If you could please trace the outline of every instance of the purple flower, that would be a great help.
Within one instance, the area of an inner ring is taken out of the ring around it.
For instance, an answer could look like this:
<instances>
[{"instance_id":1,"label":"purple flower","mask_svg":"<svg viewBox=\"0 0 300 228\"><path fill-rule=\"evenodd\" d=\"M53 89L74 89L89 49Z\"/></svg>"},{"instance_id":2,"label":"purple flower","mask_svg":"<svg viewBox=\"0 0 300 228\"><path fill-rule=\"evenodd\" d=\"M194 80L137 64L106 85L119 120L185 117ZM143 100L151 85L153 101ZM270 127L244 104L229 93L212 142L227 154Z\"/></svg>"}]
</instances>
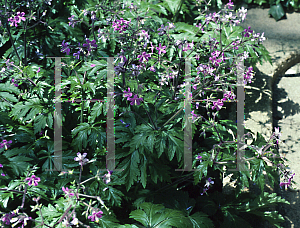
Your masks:
<instances>
[{"instance_id":1,"label":"purple flower","mask_svg":"<svg viewBox=\"0 0 300 228\"><path fill-rule=\"evenodd\" d=\"M12 143L12 140L11 140L7 142L7 140L3 140L1 144L0 142L0 148L1 148L5 147L6 149L10 147L10 145L7 145Z\"/></svg>"},{"instance_id":2,"label":"purple flower","mask_svg":"<svg viewBox=\"0 0 300 228\"><path fill-rule=\"evenodd\" d=\"M98 48L97 47L96 40L89 41L91 40L87 39L86 38L86 43L82 45L84 46L82 47L87 47L88 55L90 54L90 51L92 51L92 47Z\"/></svg>"},{"instance_id":3,"label":"purple flower","mask_svg":"<svg viewBox=\"0 0 300 228\"><path fill-rule=\"evenodd\" d=\"M230 2L225 5L228 6L228 9L232 9L233 5L234 5L231 1L231 0L228 1Z\"/></svg>"},{"instance_id":4,"label":"purple flower","mask_svg":"<svg viewBox=\"0 0 300 228\"><path fill-rule=\"evenodd\" d=\"M204 187L208 187L209 190L210 185L214 184L214 181L211 180L211 178L208 178L206 181L206 185L205 183Z\"/></svg>"},{"instance_id":5,"label":"purple flower","mask_svg":"<svg viewBox=\"0 0 300 228\"><path fill-rule=\"evenodd\" d=\"M0 168L4 167L2 166L4 165L0 164Z\"/></svg>"},{"instance_id":6,"label":"purple flower","mask_svg":"<svg viewBox=\"0 0 300 228\"><path fill-rule=\"evenodd\" d=\"M70 49L68 48L68 44L67 42L66 44L64 39L62 43L63 49L60 50L64 53L68 53L66 54L69 55Z\"/></svg>"},{"instance_id":7,"label":"purple flower","mask_svg":"<svg viewBox=\"0 0 300 228\"><path fill-rule=\"evenodd\" d=\"M245 75L244 76L244 83L246 86L247 82L251 83L252 81L251 80L253 77L253 67L248 67L248 69Z\"/></svg>"},{"instance_id":8,"label":"purple flower","mask_svg":"<svg viewBox=\"0 0 300 228\"><path fill-rule=\"evenodd\" d=\"M219 99L218 98L217 102L213 102L213 105L212 110L214 110L216 108L218 112L222 107L223 106L223 102Z\"/></svg>"},{"instance_id":9,"label":"purple flower","mask_svg":"<svg viewBox=\"0 0 300 228\"><path fill-rule=\"evenodd\" d=\"M147 62L150 60L148 59L150 56L151 55L146 53L146 52L143 52L142 55L138 55L138 58L140 58L139 61L142 62Z\"/></svg>"},{"instance_id":10,"label":"purple flower","mask_svg":"<svg viewBox=\"0 0 300 228\"><path fill-rule=\"evenodd\" d=\"M95 219L97 223L99 219L97 218L101 218L103 213L102 211L97 211L99 212L92 212L94 213L90 216L88 216L88 219L91 219L91 221L95 221Z\"/></svg>"},{"instance_id":11,"label":"purple flower","mask_svg":"<svg viewBox=\"0 0 300 228\"><path fill-rule=\"evenodd\" d=\"M106 170L109 172L103 176L103 180L107 185L110 181L111 183L111 177L112 171Z\"/></svg>"},{"instance_id":12,"label":"purple flower","mask_svg":"<svg viewBox=\"0 0 300 228\"><path fill-rule=\"evenodd\" d=\"M39 73L41 69L40 66L37 72L38 73Z\"/></svg>"},{"instance_id":13,"label":"purple flower","mask_svg":"<svg viewBox=\"0 0 300 228\"><path fill-rule=\"evenodd\" d=\"M26 21L26 18L24 17L25 13L23 12L17 12L17 16L15 16L15 22L16 20L18 24L19 22L20 24L21 20Z\"/></svg>"},{"instance_id":14,"label":"purple flower","mask_svg":"<svg viewBox=\"0 0 300 228\"><path fill-rule=\"evenodd\" d=\"M6 214L2 217L1 221L2 220L5 224L6 225L10 225L10 221L16 214L14 212L11 212Z\"/></svg>"},{"instance_id":15,"label":"purple flower","mask_svg":"<svg viewBox=\"0 0 300 228\"><path fill-rule=\"evenodd\" d=\"M28 184L30 187L33 183L34 186L37 186L39 181L40 181L40 178L39 178L34 175L30 176L32 177L28 177L24 180L27 181L29 181Z\"/></svg>"},{"instance_id":16,"label":"purple flower","mask_svg":"<svg viewBox=\"0 0 300 228\"><path fill-rule=\"evenodd\" d=\"M155 71L155 70L154 66L152 66L150 67L150 71L156 72Z\"/></svg>"},{"instance_id":17,"label":"purple flower","mask_svg":"<svg viewBox=\"0 0 300 228\"><path fill-rule=\"evenodd\" d=\"M182 51L183 49L183 51L187 51L193 48L194 44L193 45L193 40L192 43L187 43L187 47L183 47ZM186 46L185 44L184 46Z\"/></svg>"},{"instance_id":18,"label":"purple flower","mask_svg":"<svg viewBox=\"0 0 300 228\"><path fill-rule=\"evenodd\" d=\"M151 49L153 55L153 49L155 49L155 46L152 45L152 42L150 42L151 47L148 48Z\"/></svg>"},{"instance_id":19,"label":"purple flower","mask_svg":"<svg viewBox=\"0 0 300 228\"><path fill-rule=\"evenodd\" d=\"M69 197L74 196L74 193L70 192L73 190L69 189L67 188L69 187L64 188L66 187L62 187L63 192L66 194L66 198L68 195Z\"/></svg>"},{"instance_id":20,"label":"purple flower","mask_svg":"<svg viewBox=\"0 0 300 228\"><path fill-rule=\"evenodd\" d=\"M162 26L158 29L157 30L157 31L161 31L162 32L158 33L158 35L162 35L166 32L167 26L165 28L164 25L160 25Z\"/></svg>"},{"instance_id":21,"label":"purple flower","mask_svg":"<svg viewBox=\"0 0 300 228\"><path fill-rule=\"evenodd\" d=\"M139 65L132 64L132 73L134 76L138 76L140 73L141 66Z\"/></svg>"},{"instance_id":22,"label":"purple flower","mask_svg":"<svg viewBox=\"0 0 300 228\"><path fill-rule=\"evenodd\" d=\"M229 99L235 99L235 97L234 93L230 91L226 91L223 96L225 97L221 100L227 101L225 100Z\"/></svg>"},{"instance_id":23,"label":"purple flower","mask_svg":"<svg viewBox=\"0 0 300 228\"><path fill-rule=\"evenodd\" d=\"M79 59L80 55L80 51L77 52L72 54L74 55L72 56L76 56L77 59Z\"/></svg>"},{"instance_id":24,"label":"purple flower","mask_svg":"<svg viewBox=\"0 0 300 228\"><path fill-rule=\"evenodd\" d=\"M166 47L167 46L163 46L162 48L161 43L159 43L159 47L156 47L156 49L160 52L158 53L160 56L161 52L166 53L166 51L164 50Z\"/></svg>"},{"instance_id":25,"label":"purple flower","mask_svg":"<svg viewBox=\"0 0 300 228\"><path fill-rule=\"evenodd\" d=\"M288 186L287 187L291 185L291 179L292 181L294 174L295 176L295 173L293 174L292 175L288 180L288 182L282 182L280 183L280 187L284 186Z\"/></svg>"},{"instance_id":26,"label":"purple flower","mask_svg":"<svg viewBox=\"0 0 300 228\"><path fill-rule=\"evenodd\" d=\"M91 64L90 67L95 67L97 65L95 64Z\"/></svg>"},{"instance_id":27,"label":"purple flower","mask_svg":"<svg viewBox=\"0 0 300 228\"><path fill-rule=\"evenodd\" d=\"M251 36L249 35L253 33L253 29L252 31L250 25L247 30L246 28L244 31L244 34L245 32L244 37L249 37Z\"/></svg>"},{"instance_id":28,"label":"purple flower","mask_svg":"<svg viewBox=\"0 0 300 228\"><path fill-rule=\"evenodd\" d=\"M128 86L128 91L123 91L124 95L124 97L128 97L128 98L132 96L132 92L130 92L130 88Z\"/></svg>"},{"instance_id":29,"label":"purple flower","mask_svg":"<svg viewBox=\"0 0 300 228\"><path fill-rule=\"evenodd\" d=\"M9 68L10 70L11 65L15 62L11 61L13 62L8 62L11 60L9 59L5 62L8 70Z\"/></svg>"},{"instance_id":30,"label":"purple flower","mask_svg":"<svg viewBox=\"0 0 300 228\"><path fill-rule=\"evenodd\" d=\"M79 161L79 165L81 165L81 166L86 164L89 160L90 159L85 158L87 154L88 153L83 153L83 155L80 154L82 153L78 152L77 155L78 156L74 158L75 161Z\"/></svg>"},{"instance_id":31,"label":"purple flower","mask_svg":"<svg viewBox=\"0 0 300 228\"><path fill-rule=\"evenodd\" d=\"M0 174L3 176L5 176L5 174L3 173Z\"/></svg>"},{"instance_id":32,"label":"purple flower","mask_svg":"<svg viewBox=\"0 0 300 228\"><path fill-rule=\"evenodd\" d=\"M20 24L21 20L26 21L26 18L24 17L25 13L23 12L19 13L21 12L17 12L17 16L14 16L14 18L12 17L9 18L8 21L11 22L10 26L14 26L17 27L18 25L19 22Z\"/></svg>"},{"instance_id":33,"label":"purple flower","mask_svg":"<svg viewBox=\"0 0 300 228\"><path fill-rule=\"evenodd\" d=\"M128 96L127 100L131 101L130 105L140 105L140 101L143 101L143 98L138 98L138 95L136 94L135 93L134 98L129 98Z\"/></svg>"},{"instance_id":34,"label":"purple flower","mask_svg":"<svg viewBox=\"0 0 300 228\"><path fill-rule=\"evenodd\" d=\"M198 117L196 116L198 115L194 114L194 110L192 111L191 112L192 116L192 120L194 120L194 117Z\"/></svg>"},{"instance_id":35,"label":"purple flower","mask_svg":"<svg viewBox=\"0 0 300 228\"><path fill-rule=\"evenodd\" d=\"M79 22L75 20L74 19L74 15L72 15L72 16L68 18L70 20L69 25L70 27L71 25L74 29L74 26L77 25L75 24Z\"/></svg>"}]
</instances>

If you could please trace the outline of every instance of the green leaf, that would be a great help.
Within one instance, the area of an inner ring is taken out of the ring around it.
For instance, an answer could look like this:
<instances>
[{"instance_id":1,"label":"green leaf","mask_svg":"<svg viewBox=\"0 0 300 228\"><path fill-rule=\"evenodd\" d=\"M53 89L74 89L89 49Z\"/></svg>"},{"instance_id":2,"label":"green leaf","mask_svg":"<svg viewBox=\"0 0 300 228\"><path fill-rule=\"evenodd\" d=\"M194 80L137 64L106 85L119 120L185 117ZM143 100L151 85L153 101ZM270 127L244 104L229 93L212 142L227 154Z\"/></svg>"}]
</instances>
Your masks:
<instances>
[{"instance_id":1,"label":"green leaf","mask_svg":"<svg viewBox=\"0 0 300 228\"><path fill-rule=\"evenodd\" d=\"M101 220L100 218L97 227L106 228L117 227L118 223L116 222L120 222L113 216L107 215L103 215L105 216L101 217Z\"/></svg>"},{"instance_id":2,"label":"green leaf","mask_svg":"<svg viewBox=\"0 0 300 228\"><path fill-rule=\"evenodd\" d=\"M193 225L193 228L209 228L214 227L214 225L211 219L207 217L209 216L208 215L202 212L197 212L192 215L188 217Z\"/></svg>"},{"instance_id":3,"label":"green leaf","mask_svg":"<svg viewBox=\"0 0 300 228\"><path fill-rule=\"evenodd\" d=\"M279 3L276 5L271 6L269 11L268 14L271 14L276 21L277 21L284 17L285 16L285 12L281 4L282 3Z\"/></svg>"},{"instance_id":4,"label":"green leaf","mask_svg":"<svg viewBox=\"0 0 300 228\"><path fill-rule=\"evenodd\" d=\"M144 203L140 204L139 207L140 209L131 212L130 214L130 218L132 218L141 223L145 226L151 228L172 228L172 226L179 227L184 227L183 220L186 220L182 212L179 211L166 208L163 205L144 202Z\"/></svg>"},{"instance_id":5,"label":"green leaf","mask_svg":"<svg viewBox=\"0 0 300 228\"><path fill-rule=\"evenodd\" d=\"M181 0L163 0L166 4L167 2L167 5L174 16L176 14L177 10L178 10L181 3Z\"/></svg>"},{"instance_id":6,"label":"green leaf","mask_svg":"<svg viewBox=\"0 0 300 228\"><path fill-rule=\"evenodd\" d=\"M196 35L195 29L196 30L198 29L195 26L187 24L188 23L182 22L178 22L174 24L175 26L175 31L180 32L178 33L183 32L189 33L195 35Z\"/></svg>"},{"instance_id":7,"label":"green leaf","mask_svg":"<svg viewBox=\"0 0 300 228\"><path fill-rule=\"evenodd\" d=\"M265 0L254 0L254 4L255 3L261 6L263 4L267 3L267 1Z\"/></svg>"}]
</instances>

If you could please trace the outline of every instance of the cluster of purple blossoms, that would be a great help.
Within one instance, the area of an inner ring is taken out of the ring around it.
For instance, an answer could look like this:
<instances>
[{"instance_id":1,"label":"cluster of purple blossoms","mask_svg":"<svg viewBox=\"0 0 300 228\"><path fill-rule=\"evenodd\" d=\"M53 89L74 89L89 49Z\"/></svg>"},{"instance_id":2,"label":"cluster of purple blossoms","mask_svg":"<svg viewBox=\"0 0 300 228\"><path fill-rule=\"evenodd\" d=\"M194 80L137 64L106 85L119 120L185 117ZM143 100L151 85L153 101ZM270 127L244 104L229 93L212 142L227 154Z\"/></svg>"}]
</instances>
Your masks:
<instances>
[{"instance_id":1,"label":"cluster of purple blossoms","mask_svg":"<svg viewBox=\"0 0 300 228\"><path fill-rule=\"evenodd\" d=\"M239 46L238 44L240 44L240 41L238 40L235 41L237 42L232 42L232 46L234 46L233 49L238 50Z\"/></svg>"},{"instance_id":2,"label":"cluster of purple blossoms","mask_svg":"<svg viewBox=\"0 0 300 228\"><path fill-rule=\"evenodd\" d=\"M90 55L90 52L94 49L92 48L97 48L96 40L89 41L91 40L87 39L86 38L86 43L83 44L83 47L87 48L88 54L86 55ZM61 50L62 52L67 54L68 56L70 52L69 44L66 42L65 44L65 40L63 40L62 45L63 48ZM84 51L83 50L80 46L80 43L78 43L79 48L80 50L72 55L75 56L76 56L77 59L79 59L80 53Z\"/></svg>"},{"instance_id":3,"label":"cluster of purple blossoms","mask_svg":"<svg viewBox=\"0 0 300 228\"><path fill-rule=\"evenodd\" d=\"M17 12L17 16L11 17L7 20L12 23L9 25L11 26L15 26L16 28L21 21L26 21L26 18L24 17L25 13L23 12Z\"/></svg>"},{"instance_id":4,"label":"cluster of purple blossoms","mask_svg":"<svg viewBox=\"0 0 300 228\"><path fill-rule=\"evenodd\" d=\"M226 91L223 96L224 96L223 101L226 101L228 99L235 99L235 96L233 92L231 91Z\"/></svg>"},{"instance_id":5,"label":"cluster of purple blossoms","mask_svg":"<svg viewBox=\"0 0 300 228\"><path fill-rule=\"evenodd\" d=\"M168 25L164 26L165 25L160 25L162 26L158 29L156 30L159 31L158 35L162 35L166 33L169 29L171 29L175 28L174 24L169 22L168 21Z\"/></svg>"},{"instance_id":6,"label":"cluster of purple blossoms","mask_svg":"<svg viewBox=\"0 0 300 228\"><path fill-rule=\"evenodd\" d=\"M213 74L214 76L213 71L217 70L213 67L212 68L209 64L207 65L201 64L195 69L199 70L197 72L197 74L202 73L203 73L204 76L208 75L213 76Z\"/></svg>"},{"instance_id":7,"label":"cluster of purple blossoms","mask_svg":"<svg viewBox=\"0 0 300 228\"><path fill-rule=\"evenodd\" d=\"M123 91L124 95L124 97L127 97L127 100L131 101L130 105L140 105L140 101L143 101L143 98L138 98L138 96L136 93L133 98L129 98L133 95L132 92L130 90L129 86L128 88L128 91Z\"/></svg>"},{"instance_id":8,"label":"cluster of purple blossoms","mask_svg":"<svg viewBox=\"0 0 300 228\"><path fill-rule=\"evenodd\" d=\"M253 71L253 67L248 67L248 69L244 76L244 83L246 86L247 82L251 83L252 81L251 80L253 77L253 73L254 75Z\"/></svg>"},{"instance_id":9,"label":"cluster of purple blossoms","mask_svg":"<svg viewBox=\"0 0 300 228\"><path fill-rule=\"evenodd\" d=\"M143 66L139 65L132 64L132 69L131 67L132 73L132 75L137 76L140 74L140 71L142 67Z\"/></svg>"},{"instance_id":10,"label":"cluster of purple blossoms","mask_svg":"<svg viewBox=\"0 0 300 228\"><path fill-rule=\"evenodd\" d=\"M138 43L142 42L143 40L144 42L144 46L142 47L146 48L148 43L150 42L150 35L144 30L141 31L141 32L136 35L139 35L140 36L138 40Z\"/></svg>"},{"instance_id":11,"label":"cluster of purple blossoms","mask_svg":"<svg viewBox=\"0 0 300 228\"><path fill-rule=\"evenodd\" d=\"M250 37L250 33L251 35L253 33L253 29L252 31L250 25L247 30L246 28L244 31L244 37Z\"/></svg>"},{"instance_id":12,"label":"cluster of purple blossoms","mask_svg":"<svg viewBox=\"0 0 300 228\"><path fill-rule=\"evenodd\" d=\"M17 215L13 212L11 212L6 214L5 214L1 219L4 224L6 225L10 225L10 220L15 216Z\"/></svg>"},{"instance_id":13,"label":"cluster of purple blossoms","mask_svg":"<svg viewBox=\"0 0 300 228\"><path fill-rule=\"evenodd\" d=\"M220 18L220 14L215 12L214 11L213 16L210 12L210 14L205 16L205 18L206 18L204 23L208 24L209 22L213 21L214 23L218 23L218 22Z\"/></svg>"},{"instance_id":14,"label":"cluster of purple blossoms","mask_svg":"<svg viewBox=\"0 0 300 228\"><path fill-rule=\"evenodd\" d=\"M127 58L125 56L121 56L122 60L118 65L119 66L114 67L114 69L116 73L116 75L118 75L122 73L125 73L126 71L124 67L127 61Z\"/></svg>"},{"instance_id":15,"label":"cluster of purple blossoms","mask_svg":"<svg viewBox=\"0 0 300 228\"><path fill-rule=\"evenodd\" d=\"M127 25L131 22L131 18L129 21L127 21L122 18L119 19L121 20L116 20L116 22L112 22L113 25L112 26L114 29L114 31L119 31L119 33L121 33L125 31L126 31Z\"/></svg>"},{"instance_id":16,"label":"cluster of purple blossoms","mask_svg":"<svg viewBox=\"0 0 300 228\"><path fill-rule=\"evenodd\" d=\"M89 41L91 40L87 39L86 38L86 43L82 45L84 46L82 47L86 47L88 52L88 56L92 50L93 46L95 48L97 48L96 40Z\"/></svg>"},{"instance_id":17,"label":"cluster of purple blossoms","mask_svg":"<svg viewBox=\"0 0 300 228\"><path fill-rule=\"evenodd\" d=\"M186 47L183 47L182 51L186 51L191 50L194 46L193 40L192 43L188 43L184 45Z\"/></svg>"},{"instance_id":18,"label":"cluster of purple blossoms","mask_svg":"<svg viewBox=\"0 0 300 228\"><path fill-rule=\"evenodd\" d=\"M289 187L291 185L291 181L293 178L295 174L294 172L288 179L286 177L285 180L286 178L285 182L281 182L280 185L280 187L287 186L285 187ZM288 173L284 176L288 176L289 173Z\"/></svg>"},{"instance_id":19,"label":"cluster of purple blossoms","mask_svg":"<svg viewBox=\"0 0 300 228\"><path fill-rule=\"evenodd\" d=\"M211 56L209 59L215 67L218 67L219 66L219 62L220 64L223 60L225 62L224 52L222 53L222 57L221 59L217 59L219 56L221 52L216 50L217 51L212 52L211 54L212 58Z\"/></svg>"},{"instance_id":20,"label":"cluster of purple blossoms","mask_svg":"<svg viewBox=\"0 0 300 228\"><path fill-rule=\"evenodd\" d=\"M4 148L6 149L10 147L10 145L7 145L12 143L12 140L9 140L7 143L7 140L3 140L1 144L0 142L0 148L6 147Z\"/></svg>"},{"instance_id":21,"label":"cluster of purple blossoms","mask_svg":"<svg viewBox=\"0 0 300 228\"><path fill-rule=\"evenodd\" d=\"M74 29L74 27L79 21L80 20L76 20L74 19L75 15L72 15L72 16L68 18L70 20L69 25L70 27L71 25Z\"/></svg>"}]
</instances>

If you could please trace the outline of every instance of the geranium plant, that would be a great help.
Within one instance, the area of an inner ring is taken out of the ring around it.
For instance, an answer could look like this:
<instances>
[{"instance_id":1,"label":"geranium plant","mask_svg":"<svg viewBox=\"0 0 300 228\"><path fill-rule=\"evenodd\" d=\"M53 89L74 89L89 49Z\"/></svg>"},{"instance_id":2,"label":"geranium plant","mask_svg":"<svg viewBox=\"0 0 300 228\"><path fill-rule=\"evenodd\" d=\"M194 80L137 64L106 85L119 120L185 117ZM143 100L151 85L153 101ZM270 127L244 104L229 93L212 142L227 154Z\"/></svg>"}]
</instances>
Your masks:
<instances>
[{"instance_id":1,"label":"geranium plant","mask_svg":"<svg viewBox=\"0 0 300 228\"><path fill-rule=\"evenodd\" d=\"M225 102L236 98L236 65L238 61L252 58L250 64L271 58L261 43L265 39L263 34L255 34L250 28L244 29L238 26L239 19L245 19L246 13L243 9L237 11L238 18L231 13L231 3L221 12L208 15L199 15L192 24L177 21L179 8L175 8L171 3L154 5L148 2L130 3L101 3L89 2L81 11L76 5L70 6L71 16L59 23L60 17L49 21L46 25L55 31L67 27L68 35L61 34L62 40L52 48L70 56L63 63L61 85L64 90L62 97L70 102L62 102L62 170L55 171L54 135L56 134L53 121L61 121L57 115L54 119L53 105L55 85L52 77L55 63L49 59L44 64L29 62L24 50L24 60L10 54L17 50L16 46L7 52L3 64L3 80L1 84L2 110L1 117L3 138L0 158L3 171L0 192L3 225L30 223L35 226L52 227L77 226L124 227L183 227L190 226L223 227L250 224L246 219L249 213L257 218L262 217L276 225L284 218L277 212L267 213L265 206L287 201L278 196L264 192L264 177L261 172L266 171L272 187L278 185L277 166L284 170L284 164L273 144L280 139L278 128L267 143L259 133L251 145L245 145L245 165L250 165L251 171L227 171L236 168L237 138L227 130L237 131L234 121L224 120L220 114ZM106 168L106 120L107 108L105 102L91 102L91 100L107 98L108 63L104 58L119 55L114 64L115 106L115 171ZM191 66L193 109L190 116L193 120L192 131L193 143L192 148L193 170L186 173L174 170L184 167L184 130L186 123L184 110L185 90L185 63L190 59ZM235 194L225 199L222 191L222 175L232 174L237 183ZM242 189L252 181L260 187L261 195L243 193ZM251 83L254 77L251 65L244 72L244 84ZM18 11L25 20L14 19L18 26L23 22L23 32L26 36L27 20L32 18ZM292 175L285 173L285 181L281 186L291 185ZM11 201L13 197L21 204L16 210ZM76 35L79 24L85 36ZM16 39L13 35L8 35L11 40ZM247 130L246 136L251 136L251 132ZM6 26L9 34L12 28ZM7 18L6 25L12 21ZM266 162L272 163L271 168ZM22 82L15 87L16 82Z\"/></svg>"}]
</instances>

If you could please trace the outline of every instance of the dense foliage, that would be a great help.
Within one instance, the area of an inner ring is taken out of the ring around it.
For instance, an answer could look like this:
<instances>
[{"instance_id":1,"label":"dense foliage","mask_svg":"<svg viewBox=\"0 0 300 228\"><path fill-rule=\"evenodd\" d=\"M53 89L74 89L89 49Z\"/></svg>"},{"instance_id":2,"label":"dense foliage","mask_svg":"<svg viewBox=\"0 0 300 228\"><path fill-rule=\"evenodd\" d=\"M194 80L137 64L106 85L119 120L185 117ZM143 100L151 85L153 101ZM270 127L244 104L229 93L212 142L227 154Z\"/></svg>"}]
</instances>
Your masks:
<instances>
[{"instance_id":1,"label":"dense foliage","mask_svg":"<svg viewBox=\"0 0 300 228\"><path fill-rule=\"evenodd\" d=\"M287 11L299 11L300 7L300 1L298 0L241 0L243 1L237 0L233 0L234 6L235 4L237 8L243 7L248 8L248 6L264 6L262 7L270 8L268 13L277 21L285 17ZM217 0L211 0L211 3L210 1L211 6L209 7L214 7L218 9L222 8L222 4L223 5L227 3L227 1Z\"/></svg>"},{"instance_id":2,"label":"dense foliage","mask_svg":"<svg viewBox=\"0 0 300 228\"><path fill-rule=\"evenodd\" d=\"M268 143L259 133L250 145L245 147L245 166L249 165L252 171L229 171L236 168L237 139L233 132L237 131L236 122L222 118L219 108L222 98L231 99L236 91L235 56L243 57L251 67L264 60L270 61L270 55L261 43L264 37L256 34L249 28L245 30L238 26L233 26L223 22L221 29L216 26L216 13L210 21L207 16L197 13L205 7L196 2L170 1L155 2L145 1L130 2L104 1L64 1L47 1L13 2L2 1L6 8L1 13L1 46L13 43L3 54L0 89L0 122L2 142L0 152L0 161L3 174L0 178L0 203L3 227L17 223L30 226L63 227L69 224L94 227L229 227L254 227L255 223L264 219L277 226L284 218L276 211L269 210L269 206L288 202L275 194L264 192L265 179L264 170L272 187L280 186L278 169L285 166L274 143L279 140L277 130ZM184 86L179 89L184 82L185 71L183 57L199 55L191 60L191 81L198 84L192 91L193 99L207 98L203 106L193 101L192 147L193 171L175 171L184 168L184 137L183 131L186 126L184 107ZM91 99L107 99L107 57L121 57L114 62L115 76L115 171L106 167L107 119L107 102L90 102ZM63 59L61 86L63 91L61 107L62 119L62 172L53 171L55 156L54 101L57 88L54 77L55 59L50 57L66 56L71 57ZM223 178L233 173L231 179L237 180L234 194L228 196L223 193ZM219 66L221 78L204 73L205 64L210 61ZM254 183L261 189L259 194L242 191ZM251 82L253 68L247 67L245 81ZM223 61L214 59L210 55L223 55ZM232 91L224 95L215 90L218 86L221 91ZM248 137L254 136L249 129L245 129ZM199 32L205 26L205 32ZM291 184L291 178L285 182ZM16 201L21 205L16 208Z\"/></svg>"}]
</instances>

